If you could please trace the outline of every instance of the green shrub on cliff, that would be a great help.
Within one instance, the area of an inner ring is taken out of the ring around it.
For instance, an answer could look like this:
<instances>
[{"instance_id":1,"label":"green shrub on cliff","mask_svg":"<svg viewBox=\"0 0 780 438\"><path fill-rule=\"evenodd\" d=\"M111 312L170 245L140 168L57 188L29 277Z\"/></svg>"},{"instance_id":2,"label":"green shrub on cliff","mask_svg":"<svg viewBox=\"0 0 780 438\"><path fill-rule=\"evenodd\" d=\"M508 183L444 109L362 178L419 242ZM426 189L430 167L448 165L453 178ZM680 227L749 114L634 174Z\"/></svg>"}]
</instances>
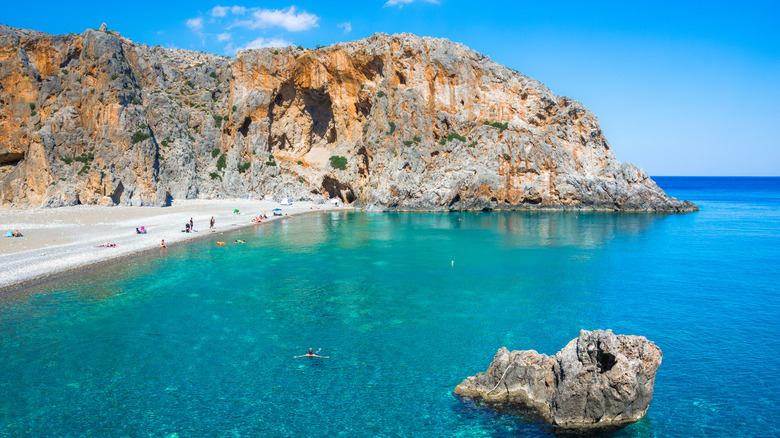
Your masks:
<instances>
[{"instance_id":1,"label":"green shrub on cliff","mask_svg":"<svg viewBox=\"0 0 780 438\"><path fill-rule=\"evenodd\" d=\"M78 161L84 163L88 163L94 160L94 156L92 152L88 153L83 153L79 156L73 158L73 160Z\"/></svg>"},{"instance_id":2,"label":"green shrub on cliff","mask_svg":"<svg viewBox=\"0 0 780 438\"><path fill-rule=\"evenodd\" d=\"M396 127L395 123L391 121L387 123L388 124L390 128L387 134L391 135L395 131Z\"/></svg>"},{"instance_id":3,"label":"green shrub on cliff","mask_svg":"<svg viewBox=\"0 0 780 438\"><path fill-rule=\"evenodd\" d=\"M340 156L335 155L330 157L330 163L333 168L341 170L346 170L347 160L347 158Z\"/></svg>"},{"instance_id":4,"label":"green shrub on cliff","mask_svg":"<svg viewBox=\"0 0 780 438\"><path fill-rule=\"evenodd\" d=\"M133 134L132 139L132 143L134 144L140 142L149 138L150 136L147 132L138 131Z\"/></svg>"},{"instance_id":5,"label":"green shrub on cliff","mask_svg":"<svg viewBox=\"0 0 780 438\"><path fill-rule=\"evenodd\" d=\"M216 158L219 154L220 153L220 149L216 148L212 150L211 153L212 158Z\"/></svg>"},{"instance_id":6,"label":"green shrub on cliff","mask_svg":"<svg viewBox=\"0 0 780 438\"><path fill-rule=\"evenodd\" d=\"M224 152L219 158L216 165L218 171L223 171L226 167L226 155Z\"/></svg>"},{"instance_id":7,"label":"green shrub on cliff","mask_svg":"<svg viewBox=\"0 0 780 438\"><path fill-rule=\"evenodd\" d=\"M499 122L492 122L487 121L483 122L484 127L485 126L490 126L494 127L499 128L500 132L502 132L508 128L508 122L501 123Z\"/></svg>"}]
</instances>

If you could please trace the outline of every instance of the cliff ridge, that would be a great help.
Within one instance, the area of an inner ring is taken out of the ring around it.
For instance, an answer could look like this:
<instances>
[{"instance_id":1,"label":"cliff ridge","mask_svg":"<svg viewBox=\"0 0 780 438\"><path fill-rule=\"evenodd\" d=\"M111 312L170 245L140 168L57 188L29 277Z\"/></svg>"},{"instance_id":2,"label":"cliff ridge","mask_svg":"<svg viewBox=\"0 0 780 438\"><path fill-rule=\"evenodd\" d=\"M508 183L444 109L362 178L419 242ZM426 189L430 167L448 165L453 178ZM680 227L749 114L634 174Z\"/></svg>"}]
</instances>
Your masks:
<instances>
[{"instance_id":1,"label":"cliff ridge","mask_svg":"<svg viewBox=\"0 0 780 438\"><path fill-rule=\"evenodd\" d=\"M401 34L376 34L366 39L314 49L293 46L243 51L232 58L197 52L137 44L106 28L59 36L0 26L0 204L21 206L106 205L166 205L176 198L268 197L316 200L337 195L356 206L379 210L562 209L637 211L696 211L695 204L668 197L639 167L617 161L593 114L577 101L556 95L539 82L496 63L485 56L448 40Z\"/></svg>"}]
</instances>

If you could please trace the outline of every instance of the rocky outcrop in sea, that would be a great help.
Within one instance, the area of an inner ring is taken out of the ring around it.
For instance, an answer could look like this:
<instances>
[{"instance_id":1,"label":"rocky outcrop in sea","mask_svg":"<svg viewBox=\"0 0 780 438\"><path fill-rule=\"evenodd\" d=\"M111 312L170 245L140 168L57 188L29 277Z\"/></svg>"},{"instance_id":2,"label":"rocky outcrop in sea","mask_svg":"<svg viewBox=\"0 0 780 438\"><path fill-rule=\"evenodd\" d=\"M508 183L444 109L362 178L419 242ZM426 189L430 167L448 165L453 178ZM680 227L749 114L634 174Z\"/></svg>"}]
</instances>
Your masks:
<instances>
[{"instance_id":1,"label":"rocky outcrop in sea","mask_svg":"<svg viewBox=\"0 0 780 438\"><path fill-rule=\"evenodd\" d=\"M232 58L197 52L137 44L106 27L57 36L0 25L0 204L25 206L102 205L165 205L173 199L238 197L247 196L314 200L337 196L359 207L384 210L561 209L639 211L696 211L695 204L670 198L638 167L617 161L594 115L578 102L555 94L537 81L491 61L489 57L447 40L403 34L377 34L366 39L314 49L293 46L243 51Z\"/></svg>"},{"instance_id":2,"label":"rocky outcrop in sea","mask_svg":"<svg viewBox=\"0 0 780 438\"><path fill-rule=\"evenodd\" d=\"M640 420L645 414L652 399L655 376L662 359L662 352L654 343L641 336L625 335L614 335L611 330L583 331L553 357L530 350L509 352L506 348L499 349L486 372L467 378L454 389L455 394L503 409L522 411L551 425L557 432L594 432L618 428Z\"/></svg>"}]
</instances>

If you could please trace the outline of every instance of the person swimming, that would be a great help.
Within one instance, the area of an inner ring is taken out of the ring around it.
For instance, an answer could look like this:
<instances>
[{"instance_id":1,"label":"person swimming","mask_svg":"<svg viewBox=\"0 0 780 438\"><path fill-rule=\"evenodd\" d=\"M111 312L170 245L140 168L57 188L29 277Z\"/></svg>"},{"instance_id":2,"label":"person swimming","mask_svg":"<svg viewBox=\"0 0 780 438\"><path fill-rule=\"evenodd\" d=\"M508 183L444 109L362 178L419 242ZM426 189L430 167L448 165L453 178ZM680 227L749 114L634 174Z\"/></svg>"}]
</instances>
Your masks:
<instances>
[{"instance_id":1,"label":"person swimming","mask_svg":"<svg viewBox=\"0 0 780 438\"><path fill-rule=\"evenodd\" d=\"M312 348L309 348L308 353L303 355L296 356L293 358L310 357L325 358L329 358L329 356L319 356L318 354L321 350L321 348L315 353Z\"/></svg>"}]
</instances>

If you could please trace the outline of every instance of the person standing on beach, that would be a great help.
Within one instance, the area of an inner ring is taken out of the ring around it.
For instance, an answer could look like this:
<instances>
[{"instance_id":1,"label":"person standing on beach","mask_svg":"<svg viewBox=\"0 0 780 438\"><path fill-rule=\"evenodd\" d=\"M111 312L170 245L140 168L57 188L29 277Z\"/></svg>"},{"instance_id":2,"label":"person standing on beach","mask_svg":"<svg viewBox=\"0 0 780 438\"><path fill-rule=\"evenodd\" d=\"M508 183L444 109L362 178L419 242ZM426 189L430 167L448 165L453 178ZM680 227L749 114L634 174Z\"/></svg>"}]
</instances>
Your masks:
<instances>
[{"instance_id":1,"label":"person standing on beach","mask_svg":"<svg viewBox=\"0 0 780 438\"><path fill-rule=\"evenodd\" d=\"M190 230L194 231L194 225L193 220L191 217L189 221L190 226Z\"/></svg>"},{"instance_id":2,"label":"person standing on beach","mask_svg":"<svg viewBox=\"0 0 780 438\"><path fill-rule=\"evenodd\" d=\"M210 220L210 230L213 231L215 222L215 218L212 216Z\"/></svg>"}]
</instances>

